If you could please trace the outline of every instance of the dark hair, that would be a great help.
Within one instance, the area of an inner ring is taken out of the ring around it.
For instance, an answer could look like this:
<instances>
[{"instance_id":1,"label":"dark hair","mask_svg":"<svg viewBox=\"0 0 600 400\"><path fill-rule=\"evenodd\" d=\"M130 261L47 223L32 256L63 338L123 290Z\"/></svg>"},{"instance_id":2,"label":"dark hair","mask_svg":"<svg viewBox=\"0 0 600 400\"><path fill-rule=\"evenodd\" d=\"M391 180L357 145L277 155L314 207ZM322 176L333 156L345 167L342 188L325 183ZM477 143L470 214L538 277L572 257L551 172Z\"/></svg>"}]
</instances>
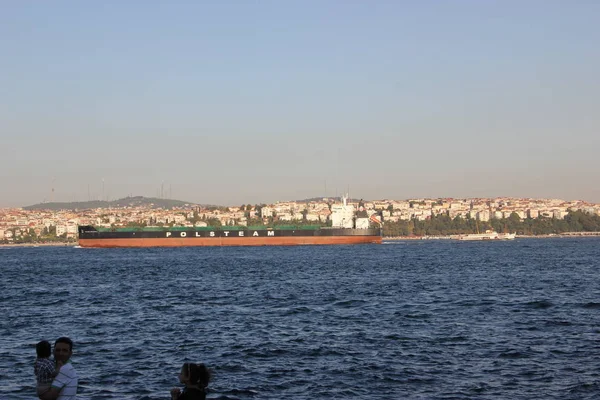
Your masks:
<instances>
[{"instance_id":1,"label":"dark hair","mask_svg":"<svg viewBox=\"0 0 600 400\"><path fill-rule=\"evenodd\" d=\"M71 339L67 337L61 337L56 340L54 345L56 346L57 343L65 343L69 345L69 350L72 351L73 347L73 343Z\"/></svg>"},{"instance_id":2,"label":"dark hair","mask_svg":"<svg viewBox=\"0 0 600 400\"><path fill-rule=\"evenodd\" d=\"M36 344L36 353L38 358L46 358L50 357L51 353L51 345L48 341L44 340L42 340Z\"/></svg>"},{"instance_id":3,"label":"dark hair","mask_svg":"<svg viewBox=\"0 0 600 400\"><path fill-rule=\"evenodd\" d=\"M210 370L203 364L188 363L184 363L183 368L184 374L189 380L191 384L196 384L204 389L208 386L211 376Z\"/></svg>"}]
</instances>

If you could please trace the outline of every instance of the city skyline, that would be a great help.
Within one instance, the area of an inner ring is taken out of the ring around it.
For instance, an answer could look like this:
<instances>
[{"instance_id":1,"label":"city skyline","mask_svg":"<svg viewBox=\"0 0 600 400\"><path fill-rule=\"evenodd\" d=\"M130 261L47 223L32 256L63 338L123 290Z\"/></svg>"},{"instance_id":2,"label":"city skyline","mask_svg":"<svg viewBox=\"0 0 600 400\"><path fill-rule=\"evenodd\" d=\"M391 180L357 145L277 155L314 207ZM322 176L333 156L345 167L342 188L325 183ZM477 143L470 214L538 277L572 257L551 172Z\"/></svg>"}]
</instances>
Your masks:
<instances>
[{"instance_id":1,"label":"city skyline","mask_svg":"<svg viewBox=\"0 0 600 400\"><path fill-rule=\"evenodd\" d=\"M18 206L4 207L0 207L0 209L20 208L50 204L55 205L77 203L113 203L119 201L130 199L134 201L151 200L170 201L188 205L215 206L219 207L236 208L242 205L254 206L279 204L288 203L321 202L325 200L332 200L336 202L342 202L342 197L346 197L349 202L355 203L360 201L371 202L403 202L418 201L422 200L428 202L445 201L443 202L464 201L469 201L479 203L483 201L494 203L531 201L538 202L561 202L565 204L583 203L595 206L600 206L600 202L596 202L583 199L550 197L543 198L539 197L499 196L478 196L474 197L462 196L455 197L451 196L416 197L394 198L390 197L374 198L369 198L362 196L355 196L347 192L331 195L302 196L300 193L296 198L282 199L278 199L267 202L259 202L255 203L247 201L238 203L218 203L197 202L173 197L164 193L161 194L159 188L155 196L149 196L130 194L120 197L111 197L107 196L104 198L91 196L86 199L78 199L74 197L70 200L51 200L45 199L41 202ZM122 208L126 203L119 203ZM158 206L169 208L172 206Z\"/></svg>"},{"instance_id":2,"label":"city skyline","mask_svg":"<svg viewBox=\"0 0 600 400\"><path fill-rule=\"evenodd\" d=\"M96 201L113 201L129 197L141 197L177 200L197 204L210 204L222 206L236 206L242 204L272 204L277 202L296 201L314 198L339 198L348 193L352 199L379 200L439 199L477 199L482 198L493 199L497 198L534 199L558 199L566 201L582 201L595 204L600 204L600 200L577 197L568 197L552 195L552 190L547 191L548 196L504 195L486 195L479 191L473 191L476 195L465 196L461 195L449 195L445 193L435 194L435 187L429 192L434 194L426 196L390 196L368 197L354 191L352 187L346 187L342 189L332 188L328 191L316 190L306 194L299 191L292 193L287 197L274 197L268 198L261 194L257 196L249 196L245 199L239 196L234 197L239 201L234 200L219 202L204 201L202 196L196 196L193 200L186 197L178 196L179 188L170 187L162 192L160 186L146 193L124 192L120 194L112 191L110 187L105 187L104 195L100 188L94 188L89 192L69 193L61 193L60 186L56 185L53 192L51 186L44 197L38 200L23 202L7 202L0 198L0 208L23 207L45 203L62 203Z\"/></svg>"},{"instance_id":3,"label":"city skyline","mask_svg":"<svg viewBox=\"0 0 600 400\"><path fill-rule=\"evenodd\" d=\"M349 190L351 197L375 199L506 197L576 199L600 204L600 172L594 159L600 143L600 95L598 44L600 32L595 16L600 12L600 3L544 1L485 3L464 0L450 3L310 1L254 4L230 1L216 3L148 2L130 0L125 2L81 3L67 0L45 4L10 3L4 7L0 35L3 62L0 66L0 126L3 160L0 175L0 207L20 207L48 201L84 201L91 198L155 197L158 193L193 203L230 205L268 203L304 198L341 195Z\"/></svg>"}]
</instances>

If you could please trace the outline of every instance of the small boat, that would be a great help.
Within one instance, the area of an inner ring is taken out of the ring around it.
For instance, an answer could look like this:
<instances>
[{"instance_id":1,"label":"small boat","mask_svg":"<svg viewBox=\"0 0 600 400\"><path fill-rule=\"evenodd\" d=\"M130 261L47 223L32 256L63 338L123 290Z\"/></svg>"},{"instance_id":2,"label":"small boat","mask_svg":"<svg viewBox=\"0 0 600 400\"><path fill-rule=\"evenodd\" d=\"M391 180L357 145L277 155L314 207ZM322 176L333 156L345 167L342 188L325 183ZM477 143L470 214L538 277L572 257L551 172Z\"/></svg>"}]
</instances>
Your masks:
<instances>
[{"instance_id":1,"label":"small boat","mask_svg":"<svg viewBox=\"0 0 600 400\"><path fill-rule=\"evenodd\" d=\"M498 234L498 239L501 240L511 240L515 239L516 235L516 233L502 233Z\"/></svg>"},{"instance_id":2,"label":"small boat","mask_svg":"<svg viewBox=\"0 0 600 400\"><path fill-rule=\"evenodd\" d=\"M471 241L494 240L498 240L500 235L496 232L491 230L486 230L486 232L484 233L468 234L464 235L460 235L458 239L464 241Z\"/></svg>"},{"instance_id":3,"label":"small boat","mask_svg":"<svg viewBox=\"0 0 600 400\"><path fill-rule=\"evenodd\" d=\"M468 234L459 236L458 240L469 241L497 240L512 240L516 238L516 233L500 233L500 234L495 231L491 230L486 230L486 233Z\"/></svg>"}]
</instances>

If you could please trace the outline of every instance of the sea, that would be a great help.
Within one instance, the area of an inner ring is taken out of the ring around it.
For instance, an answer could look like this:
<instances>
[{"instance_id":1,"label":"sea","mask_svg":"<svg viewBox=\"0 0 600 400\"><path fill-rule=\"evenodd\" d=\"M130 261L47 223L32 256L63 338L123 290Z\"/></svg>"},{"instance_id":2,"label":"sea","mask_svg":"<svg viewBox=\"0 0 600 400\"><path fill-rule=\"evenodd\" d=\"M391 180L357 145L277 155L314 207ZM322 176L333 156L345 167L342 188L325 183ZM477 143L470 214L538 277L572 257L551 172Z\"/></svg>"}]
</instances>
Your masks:
<instances>
[{"instance_id":1,"label":"sea","mask_svg":"<svg viewBox=\"0 0 600 400\"><path fill-rule=\"evenodd\" d=\"M148 400L169 399L170 388L179 387L178 374L183 362L205 363L213 372L207 398L222 399L600 399L600 238L519 238L513 241L467 242L444 240L385 242L381 245L114 249L91 249L72 247L0 247L0 399L35 399L35 343L68 335L74 342L72 362L79 376L78 399L115 399Z\"/></svg>"}]
</instances>

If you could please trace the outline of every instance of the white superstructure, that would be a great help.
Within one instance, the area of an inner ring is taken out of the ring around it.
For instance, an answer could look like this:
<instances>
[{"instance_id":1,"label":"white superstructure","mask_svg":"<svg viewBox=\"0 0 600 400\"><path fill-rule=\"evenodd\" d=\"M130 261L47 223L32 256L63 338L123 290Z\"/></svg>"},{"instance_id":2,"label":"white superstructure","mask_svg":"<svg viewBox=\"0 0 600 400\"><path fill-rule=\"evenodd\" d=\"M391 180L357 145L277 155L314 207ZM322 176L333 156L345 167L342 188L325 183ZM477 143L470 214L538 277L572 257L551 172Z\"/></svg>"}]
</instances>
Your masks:
<instances>
[{"instance_id":1,"label":"white superstructure","mask_svg":"<svg viewBox=\"0 0 600 400\"><path fill-rule=\"evenodd\" d=\"M342 204L333 204L331 208L331 212L332 228L354 228L354 217L355 211L354 206L347 204L348 195L342 197Z\"/></svg>"}]
</instances>

